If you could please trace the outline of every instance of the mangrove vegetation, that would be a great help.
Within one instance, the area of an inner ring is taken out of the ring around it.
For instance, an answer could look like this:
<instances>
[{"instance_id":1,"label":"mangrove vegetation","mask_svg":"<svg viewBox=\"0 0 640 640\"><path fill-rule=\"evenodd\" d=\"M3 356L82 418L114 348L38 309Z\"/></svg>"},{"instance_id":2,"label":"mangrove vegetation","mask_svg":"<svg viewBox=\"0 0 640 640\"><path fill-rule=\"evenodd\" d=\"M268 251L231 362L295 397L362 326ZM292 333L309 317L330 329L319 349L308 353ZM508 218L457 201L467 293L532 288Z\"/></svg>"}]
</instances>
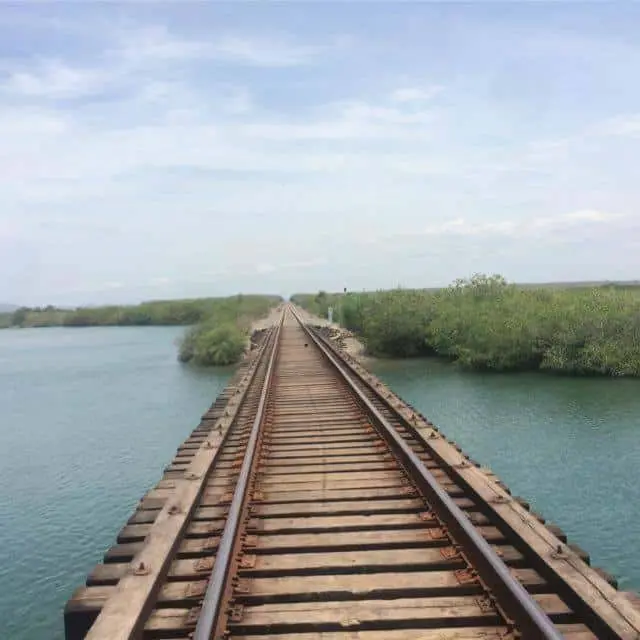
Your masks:
<instances>
[{"instance_id":1,"label":"mangrove vegetation","mask_svg":"<svg viewBox=\"0 0 640 640\"><path fill-rule=\"evenodd\" d=\"M372 356L403 357L434 355L449 359L468 369L500 371L541 370L578 375L640 376L640 287L610 286L573 287L526 287L509 284L500 276L476 275L469 279L457 281L448 288L439 290L394 290L365 293L328 294L296 294L292 300L317 315L326 316L329 305L334 308L334 319L358 335Z\"/></svg>"}]
</instances>

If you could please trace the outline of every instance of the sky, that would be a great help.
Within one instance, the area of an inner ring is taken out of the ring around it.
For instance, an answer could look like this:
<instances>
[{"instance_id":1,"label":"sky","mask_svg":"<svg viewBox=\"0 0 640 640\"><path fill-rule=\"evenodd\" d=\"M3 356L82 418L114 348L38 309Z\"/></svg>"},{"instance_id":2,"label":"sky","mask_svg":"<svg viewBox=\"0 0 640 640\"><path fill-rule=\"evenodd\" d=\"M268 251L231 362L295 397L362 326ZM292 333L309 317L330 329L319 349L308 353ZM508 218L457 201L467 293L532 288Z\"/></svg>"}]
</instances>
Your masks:
<instances>
[{"instance_id":1,"label":"sky","mask_svg":"<svg viewBox=\"0 0 640 640\"><path fill-rule=\"evenodd\" d=\"M92 304L250 292L289 294L300 291L440 286L477 272L499 273L516 283L640 278L640 3L589 3L239 2L52 2L0 3L0 301L18 304Z\"/></svg>"}]
</instances>

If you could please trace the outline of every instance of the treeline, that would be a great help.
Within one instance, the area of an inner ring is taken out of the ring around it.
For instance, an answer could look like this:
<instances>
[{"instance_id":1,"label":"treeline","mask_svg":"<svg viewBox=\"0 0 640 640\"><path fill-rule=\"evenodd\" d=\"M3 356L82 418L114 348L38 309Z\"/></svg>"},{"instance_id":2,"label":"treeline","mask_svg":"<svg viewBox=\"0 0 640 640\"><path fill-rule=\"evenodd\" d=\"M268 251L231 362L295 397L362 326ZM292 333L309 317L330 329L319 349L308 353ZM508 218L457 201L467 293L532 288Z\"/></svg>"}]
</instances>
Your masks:
<instances>
[{"instance_id":1,"label":"treeline","mask_svg":"<svg viewBox=\"0 0 640 640\"><path fill-rule=\"evenodd\" d=\"M500 276L475 275L470 279L457 281L448 288L436 291L399 290L364 293L297 295L291 298L294 302L319 315L326 316L329 305L334 307L334 318L344 326L358 334L371 355L397 357L435 355L447 358L469 369L504 371L527 370L545 370L578 375L640 376L640 287L623 287L609 286L550 288L520 287L508 283Z\"/></svg>"},{"instance_id":2,"label":"treeline","mask_svg":"<svg viewBox=\"0 0 640 640\"><path fill-rule=\"evenodd\" d=\"M63 309L52 306L42 307L23 307L9 314L2 314L0 326L29 327L40 327L63 326L72 327L115 326L191 325L210 320L214 317L240 325L244 324L247 319L252 320L280 301L278 296L245 295L241 294L233 297L174 300L145 302L137 305L89 307L81 307L74 309Z\"/></svg>"}]
</instances>

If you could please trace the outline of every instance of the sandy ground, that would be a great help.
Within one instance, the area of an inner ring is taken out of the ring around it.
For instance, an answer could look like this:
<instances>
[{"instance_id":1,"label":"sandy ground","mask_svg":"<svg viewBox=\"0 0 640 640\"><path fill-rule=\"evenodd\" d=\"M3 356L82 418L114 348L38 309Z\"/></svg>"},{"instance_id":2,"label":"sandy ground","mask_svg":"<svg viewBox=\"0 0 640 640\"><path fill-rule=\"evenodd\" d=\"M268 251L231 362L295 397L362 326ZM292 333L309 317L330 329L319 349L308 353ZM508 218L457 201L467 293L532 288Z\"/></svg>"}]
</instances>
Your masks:
<instances>
[{"instance_id":1,"label":"sandy ground","mask_svg":"<svg viewBox=\"0 0 640 640\"><path fill-rule=\"evenodd\" d=\"M251 332L262 330L269 328L273 326L279 321L281 314L283 304L281 304L276 307L272 308L268 315L264 317L253 322L251 326Z\"/></svg>"},{"instance_id":2,"label":"sandy ground","mask_svg":"<svg viewBox=\"0 0 640 640\"><path fill-rule=\"evenodd\" d=\"M316 316L301 308L296 306L296 311L305 323L318 326L332 327L338 335L344 338L344 349L346 353L359 360L362 361L372 358L366 357L364 345L356 338L354 334L334 322L330 323L326 318Z\"/></svg>"},{"instance_id":3,"label":"sandy ground","mask_svg":"<svg viewBox=\"0 0 640 640\"><path fill-rule=\"evenodd\" d=\"M335 331L335 337L341 336L344 340L344 350L353 357L361 361L369 359L365 354L365 347L352 333L341 327L336 323L330 323L326 318L318 317L299 307L295 306L296 311L305 323L317 326L330 327ZM271 310L267 316L256 321L252 325L252 332L266 329L275 325L279 321L283 304Z\"/></svg>"}]
</instances>

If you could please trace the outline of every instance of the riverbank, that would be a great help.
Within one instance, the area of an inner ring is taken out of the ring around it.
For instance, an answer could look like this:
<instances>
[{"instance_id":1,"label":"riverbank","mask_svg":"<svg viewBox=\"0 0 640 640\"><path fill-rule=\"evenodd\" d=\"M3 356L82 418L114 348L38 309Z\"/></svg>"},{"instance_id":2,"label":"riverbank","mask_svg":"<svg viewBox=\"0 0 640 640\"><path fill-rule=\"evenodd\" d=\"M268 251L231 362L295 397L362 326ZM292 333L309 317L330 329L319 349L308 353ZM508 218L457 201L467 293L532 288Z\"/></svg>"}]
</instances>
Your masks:
<instances>
[{"instance_id":1,"label":"riverbank","mask_svg":"<svg viewBox=\"0 0 640 640\"><path fill-rule=\"evenodd\" d=\"M369 354L379 357L399 357L436 356L455 363L462 368L479 371L542 371L579 376L640 377L640 287L615 286L552 288L520 287L508 284L501 276L475 276L471 279L457 281L449 288L437 291L417 290L401 290L338 294L296 294L291 300L315 314L325 315L329 307L334 307L334 315L341 325L359 337Z\"/></svg>"}]
</instances>

